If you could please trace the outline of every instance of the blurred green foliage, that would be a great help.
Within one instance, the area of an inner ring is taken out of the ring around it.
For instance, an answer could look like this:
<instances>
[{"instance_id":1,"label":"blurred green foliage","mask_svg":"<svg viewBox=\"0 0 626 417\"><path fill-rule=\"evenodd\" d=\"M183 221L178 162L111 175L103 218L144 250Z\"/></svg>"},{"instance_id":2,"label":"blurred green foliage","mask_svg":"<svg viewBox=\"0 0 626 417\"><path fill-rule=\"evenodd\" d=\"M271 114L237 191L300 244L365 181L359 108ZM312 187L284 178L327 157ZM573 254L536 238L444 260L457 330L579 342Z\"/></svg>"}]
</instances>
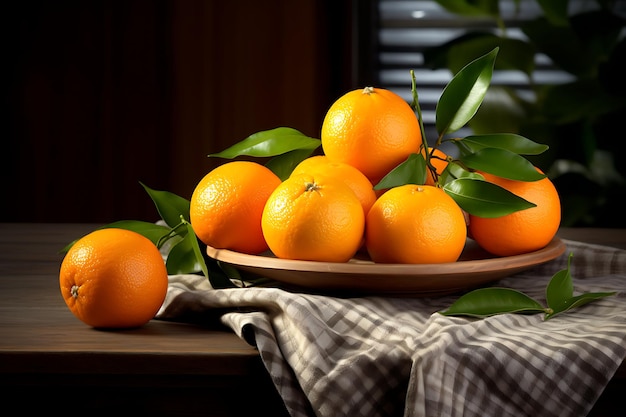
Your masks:
<instances>
[{"instance_id":1,"label":"blurred green foliage","mask_svg":"<svg viewBox=\"0 0 626 417\"><path fill-rule=\"evenodd\" d=\"M435 0L449 11L469 18L474 17L493 19L499 31L472 30L456 39L425 51L425 63L431 68L448 68L454 74L468 62L496 47L501 48L495 69L520 71L527 76L532 99L512 88L492 85L477 114L468 125L477 134L504 132L516 133L550 146L548 151L528 159L548 174L555 184L561 197L563 210L562 226L626 227L626 214L620 203L626 198L626 165L621 152L624 133L621 127L626 120L626 72L621 61L626 55L626 19L617 13L617 1L591 0L585 2L585 10L574 10L570 0L534 0L544 13L540 16L524 22L521 28L527 39L509 38L498 0ZM537 85L532 81L536 68L535 56L538 52L547 55L555 66L572 76L563 83ZM519 7L520 0L511 0Z\"/></svg>"}]
</instances>

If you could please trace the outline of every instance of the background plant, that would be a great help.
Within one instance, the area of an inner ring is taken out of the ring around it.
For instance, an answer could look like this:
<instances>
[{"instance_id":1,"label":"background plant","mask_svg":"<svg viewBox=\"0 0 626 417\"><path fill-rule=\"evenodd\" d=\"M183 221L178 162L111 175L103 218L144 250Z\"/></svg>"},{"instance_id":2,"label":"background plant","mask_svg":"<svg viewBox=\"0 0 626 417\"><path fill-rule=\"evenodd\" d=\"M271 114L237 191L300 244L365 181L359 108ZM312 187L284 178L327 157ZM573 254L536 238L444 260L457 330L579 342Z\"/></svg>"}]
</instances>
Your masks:
<instances>
[{"instance_id":1,"label":"background plant","mask_svg":"<svg viewBox=\"0 0 626 417\"><path fill-rule=\"evenodd\" d=\"M534 99L528 100L511 88L492 85L480 108L468 125L476 135L502 131L519 134L548 145L550 150L539 155L530 155L529 159L547 173L559 191L563 208L562 226L596 226L625 227L626 223L619 203L626 195L626 167L617 163L622 146L622 140L616 131L626 116L626 83L620 58L626 55L626 20L617 13L617 1L605 0L591 0L584 2L585 10L575 11L573 0L534 0L543 11L544 15L528 21L520 27L527 39L510 38L497 0L435 0L448 11L470 18L475 17L492 19L499 31L473 30L443 45L425 51L425 64L432 68L449 68L454 74L472 57L480 56L497 46L500 50L495 69L517 70L527 76ZM556 66L572 75L572 80L561 84L537 85L533 83L536 53L542 53L549 57ZM510 0L519 5L521 0Z\"/></svg>"}]
</instances>

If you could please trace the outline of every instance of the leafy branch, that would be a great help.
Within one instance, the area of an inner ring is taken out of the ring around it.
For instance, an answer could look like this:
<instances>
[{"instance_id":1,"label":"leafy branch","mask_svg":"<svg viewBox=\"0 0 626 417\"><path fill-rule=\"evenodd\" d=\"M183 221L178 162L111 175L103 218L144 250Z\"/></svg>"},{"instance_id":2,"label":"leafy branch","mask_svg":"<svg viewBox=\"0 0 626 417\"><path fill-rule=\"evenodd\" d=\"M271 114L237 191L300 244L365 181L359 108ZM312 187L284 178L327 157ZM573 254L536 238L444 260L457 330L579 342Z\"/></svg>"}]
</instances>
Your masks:
<instances>
[{"instance_id":1,"label":"leafy branch","mask_svg":"<svg viewBox=\"0 0 626 417\"><path fill-rule=\"evenodd\" d=\"M521 89L503 85L491 88L483 104L467 126L475 133L506 131L515 133L532 132L533 137L551 146L551 151L532 159L551 177L563 201L561 224L589 226L625 224L619 208L626 191L623 165L618 163L623 143L618 140L607 140L612 131L606 126L620 126L626 113L626 92L621 61L626 50L626 20L621 12L621 1L589 0L532 0L524 4L542 11L535 16L511 15L525 37L514 36L505 26L503 3L496 0L434 0L445 9L461 17L470 18L478 17L493 24L466 30L462 35L424 50L424 67L434 70L446 68L455 74L468 61L496 47L500 48L495 69L516 73L527 81L527 88ZM562 80L537 82L540 70L535 57L539 53L548 59L554 67L567 75Z\"/></svg>"},{"instance_id":2,"label":"leafy branch","mask_svg":"<svg viewBox=\"0 0 626 417\"><path fill-rule=\"evenodd\" d=\"M523 314L529 314L544 313L544 320L549 320L557 315L581 306L595 300L616 294L616 292L592 292L574 296L572 278L570 270L573 253L569 254L567 268L556 273L549 282L545 291L547 307L522 292L513 289L496 287L492 287L477 289L464 294L447 309L438 313L448 316L465 316L477 318L483 318L495 315L510 313Z\"/></svg>"},{"instance_id":3,"label":"leafy branch","mask_svg":"<svg viewBox=\"0 0 626 417\"><path fill-rule=\"evenodd\" d=\"M507 133L479 135L471 135L464 138L447 136L464 127L476 114L489 88L499 47L473 60L459 71L445 87L436 107L436 127L438 136L432 148L437 148L444 142L450 142L456 146L459 152L458 158L449 158L447 167L440 175L435 172L430 162L432 151L414 154L390 172L376 185L374 189L385 189L409 183L424 184L427 169L431 171L444 191L451 196L462 209L471 214L483 217L497 217L536 206L535 204L517 196L501 187L485 181L480 172L490 173L505 178L522 181L536 181L545 177L522 155L537 155L547 150L548 146L537 143L520 135ZM417 114L421 115L414 73L411 71L413 98L411 106ZM424 149L430 149L421 124Z\"/></svg>"}]
</instances>

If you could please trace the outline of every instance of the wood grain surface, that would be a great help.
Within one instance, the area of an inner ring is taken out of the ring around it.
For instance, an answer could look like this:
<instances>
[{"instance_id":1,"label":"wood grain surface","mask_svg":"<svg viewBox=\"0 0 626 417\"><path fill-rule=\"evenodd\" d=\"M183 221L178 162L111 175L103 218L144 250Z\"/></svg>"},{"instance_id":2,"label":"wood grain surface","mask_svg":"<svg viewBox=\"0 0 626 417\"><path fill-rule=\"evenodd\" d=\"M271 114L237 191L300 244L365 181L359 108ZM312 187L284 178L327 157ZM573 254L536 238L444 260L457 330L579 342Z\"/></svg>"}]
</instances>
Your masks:
<instances>
[{"instance_id":1,"label":"wood grain surface","mask_svg":"<svg viewBox=\"0 0 626 417\"><path fill-rule=\"evenodd\" d=\"M74 317L64 304L58 286L58 272L63 255L60 251L66 244L97 228L99 224L0 223L0 387L5 398L13 398L23 404L23 411L55 410L49 403L31 400L33 393L43 390L51 394L62 396L88 389L94 400L84 410L96 414L124 408L130 411L152 412L158 415L250 415L262 410L269 415L287 415L284 406L273 385L256 350L218 322L219 312L198 325L153 320L141 328L122 331L102 331L91 328ZM563 229L558 233L561 238L626 248L626 231L622 229ZM616 399L626 385L626 368L623 364L606 391L609 399L597 402L599 411L608 403L610 408L615 399L609 396L614 390ZM61 410L67 405L57 404Z\"/></svg>"}]
</instances>

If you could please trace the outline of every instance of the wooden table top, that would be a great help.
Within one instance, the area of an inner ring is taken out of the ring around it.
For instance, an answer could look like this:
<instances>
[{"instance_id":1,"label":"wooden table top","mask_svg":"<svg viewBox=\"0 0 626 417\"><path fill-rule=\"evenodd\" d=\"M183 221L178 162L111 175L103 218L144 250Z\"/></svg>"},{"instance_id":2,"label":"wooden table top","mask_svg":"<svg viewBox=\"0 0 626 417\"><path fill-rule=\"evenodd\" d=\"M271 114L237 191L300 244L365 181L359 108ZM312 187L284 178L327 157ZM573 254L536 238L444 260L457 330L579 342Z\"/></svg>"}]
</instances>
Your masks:
<instances>
[{"instance_id":1,"label":"wooden table top","mask_svg":"<svg viewBox=\"0 0 626 417\"><path fill-rule=\"evenodd\" d=\"M126 372L137 366L137 372L172 373L207 373L222 375L246 373L259 362L258 352L232 332L216 323L212 328L153 320L139 329L116 331L95 330L75 318L63 301L59 288L58 274L63 255L59 252L67 243L93 230L98 225L82 224L15 224L5 223L0 226L0 358L10 356L11 360L2 360L2 372L10 370L24 372L47 369L51 372L63 372L64 361L49 361L49 357L61 354L74 356L80 363L81 372ZM88 353L90 358L80 358ZM150 359L138 361L138 357Z\"/></svg>"},{"instance_id":2,"label":"wooden table top","mask_svg":"<svg viewBox=\"0 0 626 417\"><path fill-rule=\"evenodd\" d=\"M62 299L58 285L58 272L63 255L59 251L69 242L95 229L97 224L78 224L0 223L0 374L76 374L105 375L126 374L157 375L247 376L264 372L257 350L239 338L230 330L217 323L201 326L153 320L142 328L122 331L108 331L96 330L86 325L73 316ZM558 234L563 238L608 245L626 249L626 229L570 229L564 228ZM616 377L626 378L626 368L623 364Z\"/></svg>"}]
</instances>

